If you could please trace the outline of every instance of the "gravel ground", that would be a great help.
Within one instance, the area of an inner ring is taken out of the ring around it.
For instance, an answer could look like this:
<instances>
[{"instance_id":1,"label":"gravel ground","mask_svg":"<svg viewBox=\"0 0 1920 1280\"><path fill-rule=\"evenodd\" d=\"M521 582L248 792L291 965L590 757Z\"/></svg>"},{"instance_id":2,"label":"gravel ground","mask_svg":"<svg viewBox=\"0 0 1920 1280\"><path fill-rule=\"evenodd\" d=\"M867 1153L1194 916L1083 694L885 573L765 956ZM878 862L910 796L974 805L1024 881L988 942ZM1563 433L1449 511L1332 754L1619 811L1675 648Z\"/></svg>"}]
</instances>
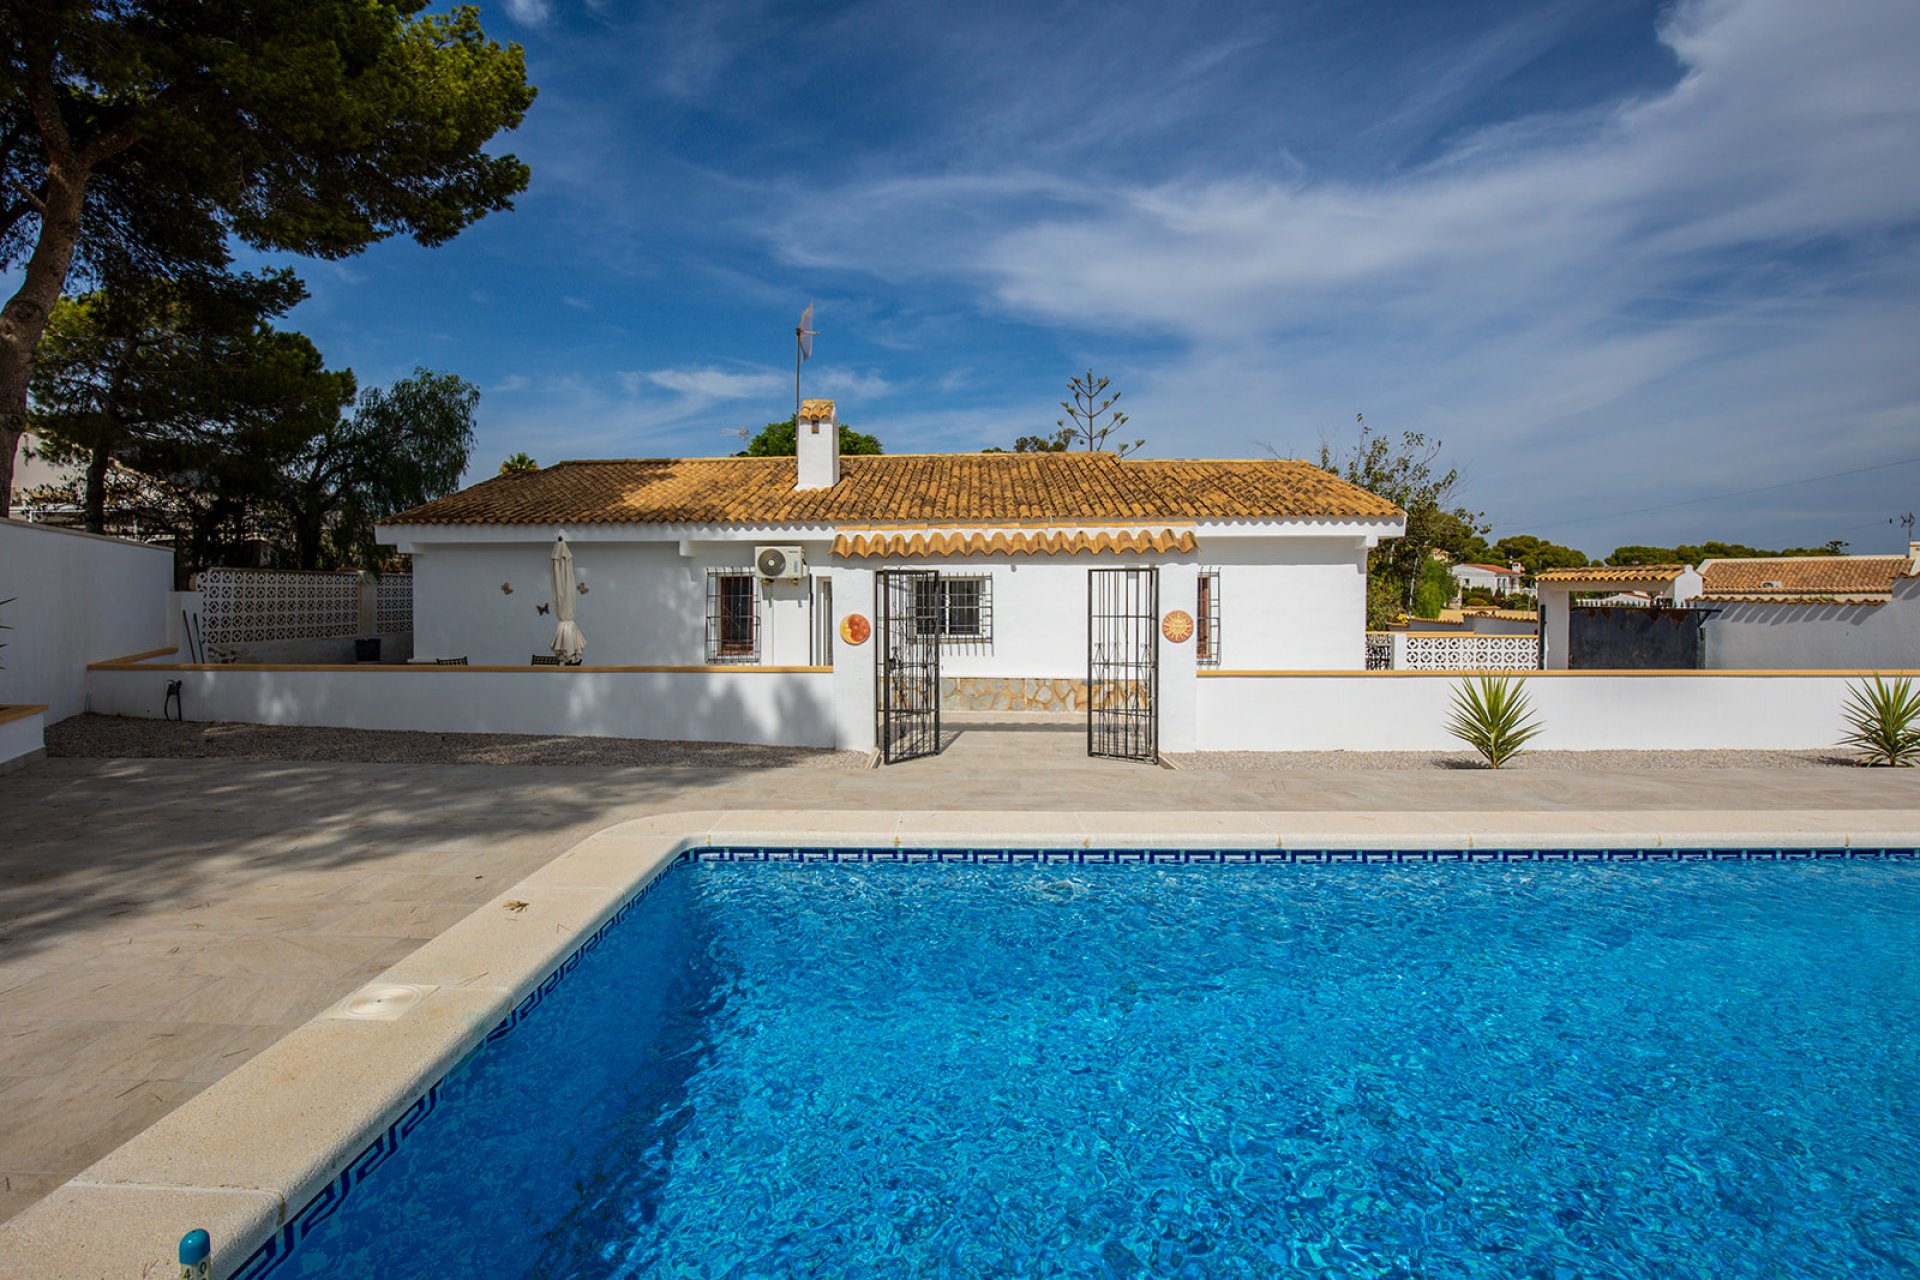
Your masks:
<instances>
[{"instance_id":1,"label":"gravel ground","mask_svg":"<svg viewBox=\"0 0 1920 1280\"><path fill-rule=\"evenodd\" d=\"M1505 768L1530 771L1591 770L1723 769L1728 768L1805 769L1854 766L1852 758L1834 751L1747 750L1683 750L1661 751L1621 750L1564 751L1542 750L1524 753ZM1303 770L1307 771L1476 770L1485 767L1473 753L1328 751L1324 752L1201 752L1169 756L1179 768L1199 770L1260 771Z\"/></svg>"},{"instance_id":2,"label":"gravel ground","mask_svg":"<svg viewBox=\"0 0 1920 1280\"><path fill-rule=\"evenodd\" d=\"M217 758L357 763L590 766L860 769L866 767L865 753L821 749L679 741L498 734L462 734L227 723L171 722L86 714L46 728L46 746L49 757Z\"/></svg>"}]
</instances>

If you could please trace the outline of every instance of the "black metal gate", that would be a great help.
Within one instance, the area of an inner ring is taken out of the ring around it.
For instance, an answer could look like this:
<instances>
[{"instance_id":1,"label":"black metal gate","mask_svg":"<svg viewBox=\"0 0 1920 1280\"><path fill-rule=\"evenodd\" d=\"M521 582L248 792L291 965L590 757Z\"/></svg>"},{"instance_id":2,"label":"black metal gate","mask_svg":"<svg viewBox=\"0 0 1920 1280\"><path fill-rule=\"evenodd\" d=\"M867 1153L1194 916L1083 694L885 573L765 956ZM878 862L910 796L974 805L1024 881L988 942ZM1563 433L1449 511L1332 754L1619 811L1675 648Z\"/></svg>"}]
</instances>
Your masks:
<instances>
[{"instance_id":1,"label":"black metal gate","mask_svg":"<svg viewBox=\"0 0 1920 1280\"><path fill-rule=\"evenodd\" d=\"M1158 625L1157 570L1152 568L1090 569L1089 574L1088 635L1088 755L1157 762Z\"/></svg>"},{"instance_id":2,"label":"black metal gate","mask_svg":"<svg viewBox=\"0 0 1920 1280\"><path fill-rule=\"evenodd\" d=\"M939 692L940 574L932 570L883 570L876 573L876 736L883 763L891 764L938 753L940 738Z\"/></svg>"}]
</instances>

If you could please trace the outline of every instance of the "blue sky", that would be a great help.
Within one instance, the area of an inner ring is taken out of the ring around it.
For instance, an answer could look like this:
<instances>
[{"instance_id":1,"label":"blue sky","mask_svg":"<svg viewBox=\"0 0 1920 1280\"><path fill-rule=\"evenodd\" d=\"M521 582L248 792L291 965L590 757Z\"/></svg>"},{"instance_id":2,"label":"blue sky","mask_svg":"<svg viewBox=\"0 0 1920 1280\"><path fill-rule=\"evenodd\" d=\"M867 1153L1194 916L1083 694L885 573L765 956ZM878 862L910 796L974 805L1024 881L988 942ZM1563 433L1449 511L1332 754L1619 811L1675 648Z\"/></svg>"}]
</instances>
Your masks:
<instances>
[{"instance_id":1,"label":"blue sky","mask_svg":"<svg viewBox=\"0 0 1920 1280\"><path fill-rule=\"evenodd\" d=\"M1115 379L1153 456L1308 455L1353 436L1353 420L1440 437L1498 532L1535 532L1601 555L1622 541L1851 542L1856 552L1904 548L1890 517L1920 505L1920 5L1904 0L1384 4L777 4L748 0L513 0L484 8L489 33L523 43L540 97L524 127L505 141L535 175L519 205L435 251L392 242L342 264L296 263L314 293L290 321L370 383L420 365L460 372L484 389L474 479L520 448L540 459L715 454L740 447L727 431L791 413L792 326L810 299L821 331L805 385L894 452L973 450L1051 426L1066 377L1089 366Z\"/></svg>"}]
</instances>

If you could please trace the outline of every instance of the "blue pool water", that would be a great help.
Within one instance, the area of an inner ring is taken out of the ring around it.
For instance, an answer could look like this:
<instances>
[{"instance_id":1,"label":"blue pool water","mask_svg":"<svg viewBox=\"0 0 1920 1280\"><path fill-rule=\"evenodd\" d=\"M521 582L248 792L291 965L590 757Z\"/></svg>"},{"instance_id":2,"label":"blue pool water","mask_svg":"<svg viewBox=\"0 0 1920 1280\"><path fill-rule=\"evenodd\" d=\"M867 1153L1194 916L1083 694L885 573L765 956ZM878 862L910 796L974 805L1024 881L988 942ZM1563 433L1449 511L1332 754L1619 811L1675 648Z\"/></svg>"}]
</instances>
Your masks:
<instances>
[{"instance_id":1,"label":"blue pool water","mask_svg":"<svg viewBox=\"0 0 1920 1280\"><path fill-rule=\"evenodd\" d=\"M904 1276L1725 1277L1887 1277L1920 1275L1920 862L1830 862L1470 866L680 865L522 1021L441 1083L430 1115L271 1271L298 1277Z\"/></svg>"}]
</instances>

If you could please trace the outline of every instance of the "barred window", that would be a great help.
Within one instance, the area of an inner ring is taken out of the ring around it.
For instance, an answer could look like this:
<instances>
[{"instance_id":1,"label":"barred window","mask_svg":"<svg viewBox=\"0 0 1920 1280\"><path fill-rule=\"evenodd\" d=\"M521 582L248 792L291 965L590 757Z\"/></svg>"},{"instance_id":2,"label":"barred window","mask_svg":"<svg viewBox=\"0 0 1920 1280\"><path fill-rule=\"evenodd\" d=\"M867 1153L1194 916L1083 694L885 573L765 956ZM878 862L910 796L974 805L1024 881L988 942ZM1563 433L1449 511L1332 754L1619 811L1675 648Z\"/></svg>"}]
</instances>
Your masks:
<instances>
[{"instance_id":1,"label":"barred window","mask_svg":"<svg viewBox=\"0 0 1920 1280\"><path fill-rule=\"evenodd\" d=\"M1220 603L1220 574L1218 569L1210 569L1199 572L1195 613L1196 627L1196 662L1201 667L1219 667L1221 662Z\"/></svg>"},{"instance_id":2,"label":"barred window","mask_svg":"<svg viewBox=\"0 0 1920 1280\"><path fill-rule=\"evenodd\" d=\"M758 638L757 580L752 572L739 570L711 570L707 578L706 655L708 663L753 663L759 658Z\"/></svg>"},{"instance_id":3,"label":"barred window","mask_svg":"<svg viewBox=\"0 0 1920 1280\"><path fill-rule=\"evenodd\" d=\"M992 640L991 579L986 576L943 576L936 580L922 580L916 583L915 614L916 629L921 636L931 635L951 643L984 643Z\"/></svg>"}]
</instances>

